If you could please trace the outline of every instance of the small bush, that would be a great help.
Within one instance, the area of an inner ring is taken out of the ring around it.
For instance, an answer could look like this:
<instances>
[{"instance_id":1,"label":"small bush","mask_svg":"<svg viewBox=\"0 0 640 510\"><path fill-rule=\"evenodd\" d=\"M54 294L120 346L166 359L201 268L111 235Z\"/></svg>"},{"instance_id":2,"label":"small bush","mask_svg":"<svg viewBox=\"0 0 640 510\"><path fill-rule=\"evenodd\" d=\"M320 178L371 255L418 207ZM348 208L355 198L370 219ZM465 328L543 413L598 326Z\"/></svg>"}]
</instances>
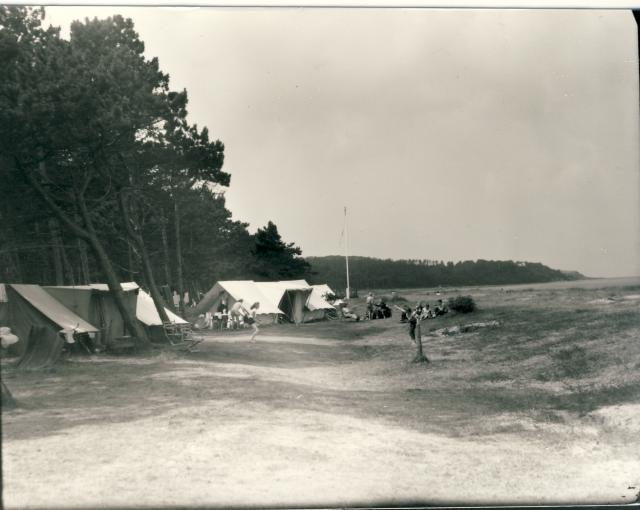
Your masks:
<instances>
[{"instance_id":1,"label":"small bush","mask_svg":"<svg viewBox=\"0 0 640 510\"><path fill-rule=\"evenodd\" d=\"M335 302L338 298L337 297L334 293L328 292L327 292L322 295L322 296L327 302L331 303Z\"/></svg>"},{"instance_id":2,"label":"small bush","mask_svg":"<svg viewBox=\"0 0 640 510\"><path fill-rule=\"evenodd\" d=\"M475 311L477 307L474 301L471 296L457 296L454 298L450 298L448 302L448 306L451 310L462 313L470 313Z\"/></svg>"}]
</instances>

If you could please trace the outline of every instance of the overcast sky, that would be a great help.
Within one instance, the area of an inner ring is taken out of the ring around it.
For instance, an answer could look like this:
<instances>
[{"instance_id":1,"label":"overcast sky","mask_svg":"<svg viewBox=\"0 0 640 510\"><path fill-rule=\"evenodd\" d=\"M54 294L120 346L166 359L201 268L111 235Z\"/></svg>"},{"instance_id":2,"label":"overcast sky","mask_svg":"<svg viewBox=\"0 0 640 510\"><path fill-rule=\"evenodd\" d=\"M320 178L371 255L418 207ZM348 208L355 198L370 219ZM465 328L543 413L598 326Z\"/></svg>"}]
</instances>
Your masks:
<instances>
[{"instance_id":1,"label":"overcast sky","mask_svg":"<svg viewBox=\"0 0 640 510\"><path fill-rule=\"evenodd\" d=\"M343 207L348 206L349 254L391 258L527 260L595 276L640 275L640 182L637 39L635 22L629 11L352 9L49 7L46 20L65 29L73 19L119 13L133 19L150 56L157 56L174 89L188 89L190 118L226 144L225 169L233 176L226 201L235 219L249 222L251 231L273 220L286 240L300 245L304 255L343 254Z\"/></svg>"}]
</instances>

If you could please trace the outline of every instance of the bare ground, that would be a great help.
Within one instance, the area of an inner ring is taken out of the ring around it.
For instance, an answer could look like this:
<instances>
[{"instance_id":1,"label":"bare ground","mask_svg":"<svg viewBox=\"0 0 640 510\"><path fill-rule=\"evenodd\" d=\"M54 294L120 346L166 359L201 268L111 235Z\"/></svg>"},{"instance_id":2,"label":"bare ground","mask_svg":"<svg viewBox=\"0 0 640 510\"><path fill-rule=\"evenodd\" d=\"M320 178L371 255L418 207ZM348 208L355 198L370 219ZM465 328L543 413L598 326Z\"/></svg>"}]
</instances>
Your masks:
<instances>
[{"instance_id":1,"label":"bare ground","mask_svg":"<svg viewBox=\"0 0 640 510\"><path fill-rule=\"evenodd\" d=\"M182 355L164 352L148 357L70 358L46 373L16 373L4 363L3 378L23 407L2 415L3 500L6 508L214 506L313 506L407 504L550 503L630 503L640 494L640 431L637 418L640 410L640 303L637 288L551 289L544 288L507 290L496 288L470 289L481 309L471 316L450 316L430 322L426 330L495 319L501 326L449 337L427 336L424 346L432 364L412 365L413 346L398 319L357 323L336 322L265 328L256 345L244 334L210 334L197 353ZM406 298L436 300L433 293L405 291Z\"/></svg>"}]
</instances>

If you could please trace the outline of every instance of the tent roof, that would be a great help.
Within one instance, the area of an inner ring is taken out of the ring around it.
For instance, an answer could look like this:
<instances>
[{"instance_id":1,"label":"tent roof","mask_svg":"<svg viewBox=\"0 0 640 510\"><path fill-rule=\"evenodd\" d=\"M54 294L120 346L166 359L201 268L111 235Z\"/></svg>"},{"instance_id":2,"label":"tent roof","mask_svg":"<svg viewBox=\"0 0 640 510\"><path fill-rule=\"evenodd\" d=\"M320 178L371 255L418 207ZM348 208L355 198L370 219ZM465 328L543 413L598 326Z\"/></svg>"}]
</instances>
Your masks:
<instances>
[{"instance_id":1,"label":"tent roof","mask_svg":"<svg viewBox=\"0 0 640 510\"><path fill-rule=\"evenodd\" d=\"M264 295L277 305L279 305L286 291L295 290L307 291L310 293L312 289L304 280L299 280L295 281L287 281L265 282L255 282L256 285Z\"/></svg>"},{"instance_id":2,"label":"tent roof","mask_svg":"<svg viewBox=\"0 0 640 510\"><path fill-rule=\"evenodd\" d=\"M35 308L52 321L63 329L75 329L78 333L99 332L96 328L67 308L38 285L32 285L12 284L11 287Z\"/></svg>"},{"instance_id":3,"label":"tent roof","mask_svg":"<svg viewBox=\"0 0 640 510\"><path fill-rule=\"evenodd\" d=\"M263 314L280 314L284 313L278 308L279 300L275 301L264 293L262 288L257 285L257 283L251 280L246 280L242 281L219 281L216 285L226 292L235 300L243 299L243 301L248 308L255 302L260 302L258 313Z\"/></svg>"},{"instance_id":4,"label":"tent roof","mask_svg":"<svg viewBox=\"0 0 640 510\"><path fill-rule=\"evenodd\" d=\"M143 290L139 290L137 298L137 302L136 315L138 320L147 326L162 325L162 321L154 304L152 297ZM175 324L187 324L189 323L165 307L165 310L170 321Z\"/></svg>"},{"instance_id":5,"label":"tent roof","mask_svg":"<svg viewBox=\"0 0 640 510\"><path fill-rule=\"evenodd\" d=\"M259 282L258 286L264 286L264 293L272 292L273 296L276 296L279 302L285 290L293 290L297 289L304 290L312 290L307 300L306 305L309 310L326 309L336 308L325 300L322 296L327 293L333 293L332 289L327 284L315 285L309 285L306 280L292 280L290 281L268 282ZM265 291L265 289L270 289L269 291ZM277 292L281 293L277 296Z\"/></svg>"},{"instance_id":6,"label":"tent roof","mask_svg":"<svg viewBox=\"0 0 640 510\"><path fill-rule=\"evenodd\" d=\"M64 286L56 286L55 288L66 289L89 290L106 291L110 290L107 284L99 283L93 283L88 285ZM138 283L133 282L122 282L121 286L124 292L133 291L139 289Z\"/></svg>"},{"instance_id":7,"label":"tent roof","mask_svg":"<svg viewBox=\"0 0 640 510\"><path fill-rule=\"evenodd\" d=\"M333 290L329 286L325 284L319 285L312 285L313 290L309 298L307 303L307 307L312 311L318 309L334 309L335 307L325 299L324 299L323 295L329 294L334 294Z\"/></svg>"}]
</instances>

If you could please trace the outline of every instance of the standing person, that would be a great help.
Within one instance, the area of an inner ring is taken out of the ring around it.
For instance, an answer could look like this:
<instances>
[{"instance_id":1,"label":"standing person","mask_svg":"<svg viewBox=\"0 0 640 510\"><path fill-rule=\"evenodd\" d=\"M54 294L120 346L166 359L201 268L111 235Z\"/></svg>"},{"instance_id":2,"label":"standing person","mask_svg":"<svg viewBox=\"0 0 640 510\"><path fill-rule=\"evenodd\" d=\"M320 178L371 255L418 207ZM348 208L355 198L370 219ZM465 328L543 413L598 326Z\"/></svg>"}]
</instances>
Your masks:
<instances>
[{"instance_id":1,"label":"standing person","mask_svg":"<svg viewBox=\"0 0 640 510\"><path fill-rule=\"evenodd\" d=\"M246 310L243 305L243 299L241 298L236 301L230 310L230 317L229 321L235 329L239 325L241 317L245 316L248 312Z\"/></svg>"},{"instance_id":2,"label":"standing person","mask_svg":"<svg viewBox=\"0 0 640 510\"><path fill-rule=\"evenodd\" d=\"M416 309L412 311L409 308L408 315L409 331L409 335L412 341L415 343L415 332L419 316L421 312L419 312L417 306Z\"/></svg>"},{"instance_id":3,"label":"standing person","mask_svg":"<svg viewBox=\"0 0 640 510\"><path fill-rule=\"evenodd\" d=\"M367 318L367 319L371 319L373 318L374 306L374 294L371 292L369 292L366 298Z\"/></svg>"},{"instance_id":4,"label":"standing person","mask_svg":"<svg viewBox=\"0 0 640 510\"><path fill-rule=\"evenodd\" d=\"M422 302L417 302L414 310L412 311L409 309L408 313L409 317L409 335L412 341L416 342L416 336L415 334L417 325L419 320L421 320L423 311L423 306Z\"/></svg>"},{"instance_id":5,"label":"standing person","mask_svg":"<svg viewBox=\"0 0 640 510\"><path fill-rule=\"evenodd\" d=\"M219 326L222 330L225 326L229 327L229 316L227 312L228 311L227 302L227 298L223 295L220 302L217 307L215 315Z\"/></svg>"},{"instance_id":6,"label":"standing person","mask_svg":"<svg viewBox=\"0 0 640 510\"><path fill-rule=\"evenodd\" d=\"M255 342L255 338L259 332L259 330L256 316L260 305L259 302L255 302L250 308L249 312L246 318L247 324L251 325L253 329L253 332L250 338L250 342Z\"/></svg>"},{"instance_id":7,"label":"standing person","mask_svg":"<svg viewBox=\"0 0 640 510\"><path fill-rule=\"evenodd\" d=\"M223 313L223 314L227 313L227 308L228 310L227 304L227 300L226 296L223 296L217 308L217 312L219 313Z\"/></svg>"}]
</instances>

